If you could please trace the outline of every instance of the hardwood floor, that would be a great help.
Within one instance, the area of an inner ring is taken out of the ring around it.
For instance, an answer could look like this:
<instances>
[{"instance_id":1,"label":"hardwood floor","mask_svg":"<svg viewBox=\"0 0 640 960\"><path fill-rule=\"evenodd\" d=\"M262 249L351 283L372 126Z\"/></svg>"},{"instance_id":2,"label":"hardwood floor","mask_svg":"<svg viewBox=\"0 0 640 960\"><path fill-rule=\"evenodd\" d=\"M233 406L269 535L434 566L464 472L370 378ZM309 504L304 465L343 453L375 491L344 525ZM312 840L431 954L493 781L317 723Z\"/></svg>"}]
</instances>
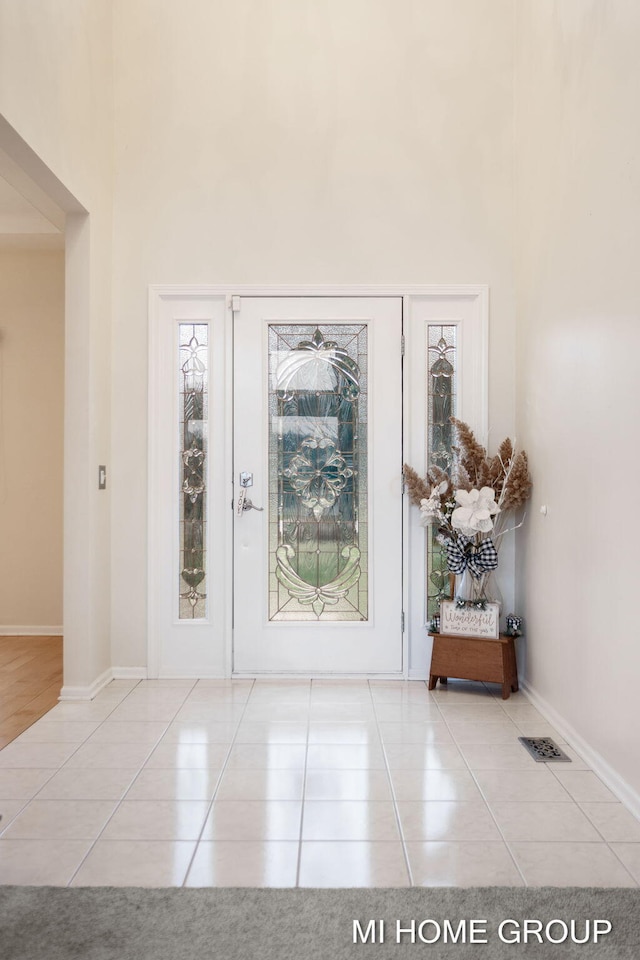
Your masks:
<instances>
[{"instance_id":1,"label":"hardwood floor","mask_svg":"<svg viewBox=\"0 0 640 960\"><path fill-rule=\"evenodd\" d=\"M43 636L39 637L0 637L0 748L4 747L57 703L62 684L62 637Z\"/></svg>"}]
</instances>

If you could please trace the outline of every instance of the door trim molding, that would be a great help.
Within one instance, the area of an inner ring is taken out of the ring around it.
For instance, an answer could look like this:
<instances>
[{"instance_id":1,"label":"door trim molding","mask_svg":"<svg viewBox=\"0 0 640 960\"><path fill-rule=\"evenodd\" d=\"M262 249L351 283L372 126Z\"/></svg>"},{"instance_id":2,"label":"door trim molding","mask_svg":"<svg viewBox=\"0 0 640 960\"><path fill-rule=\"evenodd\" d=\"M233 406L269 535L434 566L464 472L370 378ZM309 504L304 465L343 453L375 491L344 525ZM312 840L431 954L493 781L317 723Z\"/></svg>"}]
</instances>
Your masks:
<instances>
[{"instance_id":1,"label":"door trim molding","mask_svg":"<svg viewBox=\"0 0 640 960\"><path fill-rule=\"evenodd\" d=\"M161 345L158 331L163 303L170 301L209 298L218 300L224 298L227 318L224 343L226 392L224 419L224 471L229 480L229 499L232 495L232 386L233 352L231 334L231 297L402 297L408 357L412 353L406 324L411 305L420 299L469 300L479 347L471 377L474 409L473 425L481 442L486 443L488 428L488 374L489 288L487 284L407 284L339 284L335 285L261 284L150 284L148 290L149 319L148 518L148 606L147 621L148 677L159 676L160 653L156 604L158 553L154 540L155 519L159 508L157 487L153 484L158 467L156 438L161 425L155 401L159 388ZM406 496L403 508L403 606L407 613L403 645L404 678L425 679L428 672L428 653L424 627L411 612L411 605L417 602L410 592L409 581L410 531L415 524L411 524ZM232 619L232 577L226 577L223 617L224 648L220 656L221 670L216 676L231 676L233 628ZM403 457L417 463L415 443L410 443L411 399L421 387L410 374L408 363L404 369L403 431ZM232 557L233 513L229 510L219 546L228 558Z\"/></svg>"}]
</instances>

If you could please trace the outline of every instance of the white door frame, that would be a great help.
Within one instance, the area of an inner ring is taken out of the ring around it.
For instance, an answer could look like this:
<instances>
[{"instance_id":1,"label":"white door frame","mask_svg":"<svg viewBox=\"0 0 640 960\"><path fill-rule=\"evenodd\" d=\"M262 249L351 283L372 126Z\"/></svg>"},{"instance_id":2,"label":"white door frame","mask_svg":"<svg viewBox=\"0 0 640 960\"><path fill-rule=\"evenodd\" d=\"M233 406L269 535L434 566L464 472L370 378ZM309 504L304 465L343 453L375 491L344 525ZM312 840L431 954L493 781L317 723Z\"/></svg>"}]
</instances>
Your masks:
<instances>
[{"instance_id":1,"label":"white door frame","mask_svg":"<svg viewBox=\"0 0 640 960\"><path fill-rule=\"evenodd\" d=\"M210 427L219 434L210 450L223 459L222 471L228 479L228 514L217 532L214 549L221 552L229 572L220 586L220 609L217 614L219 647L215 665L207 676L231 676L233 635L232 630L233 584L230 573L233 544L232 407L233 360L232 339L232 300L233 296L276 297L402 297L406 351L403 380L403 458L420 469L425 467L425 435L424 422L426 370L420 359L419 332L428 320L460 323L465 384L457 414L472 425L481 443L486 443L488 421L488 286L483 284L397 285L345 285L327 286L273 285L150 285L149 290L149 522L148 565L148 677L179 675L174 668L168 672L160 661L160 635L163 627L158 618L158 588L166 562L157 523L161 508L158 480L163 468L162 419L158 401L166 387L167 370L173 360L166 354L173 335L165 328L171 305L177 310L192 299L224 301L225 319L219 341L225 357L225 413ZM426 636L423 598L424 568L424 534L405 496L403 510L403 605L406 614L403 647L404 676L417 679L427 677L429 649Z\"/></svg>"}]
</instances>

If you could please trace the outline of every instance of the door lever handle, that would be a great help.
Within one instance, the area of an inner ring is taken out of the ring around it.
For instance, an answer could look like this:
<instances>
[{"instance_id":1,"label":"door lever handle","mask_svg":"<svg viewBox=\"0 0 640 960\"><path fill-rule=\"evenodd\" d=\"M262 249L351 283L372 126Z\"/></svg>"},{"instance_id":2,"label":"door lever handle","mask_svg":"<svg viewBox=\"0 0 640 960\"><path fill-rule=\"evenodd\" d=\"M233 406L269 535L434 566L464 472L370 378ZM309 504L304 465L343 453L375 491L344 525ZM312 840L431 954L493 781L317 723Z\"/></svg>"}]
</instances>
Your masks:
<instances>
[{"instance_id":1,"label":"door lever handle","mask_svg":"<svg viewBox=\"0 0 640 960\"><path fill-rule=\"evenodd\" d=\"M253 504L251 500L245 496L242 499L242 504L239 510L240 511L256 510L261 512L265 511L263 507L259 507Z\"/></svg>"},{"instance_id":2,"label":"door lever handle","mask_svg":"<svg viewBox=\"0 0 640 960\"><path fill-rule=\"evenodd\" d=\"M245 487L242 487L239 492L236 507L236 511L239 517L246 511L254 509L261 512L265 509L257 506L252 503L251 499L246 496L247 491Z\"/></svg>"}]
</instances>

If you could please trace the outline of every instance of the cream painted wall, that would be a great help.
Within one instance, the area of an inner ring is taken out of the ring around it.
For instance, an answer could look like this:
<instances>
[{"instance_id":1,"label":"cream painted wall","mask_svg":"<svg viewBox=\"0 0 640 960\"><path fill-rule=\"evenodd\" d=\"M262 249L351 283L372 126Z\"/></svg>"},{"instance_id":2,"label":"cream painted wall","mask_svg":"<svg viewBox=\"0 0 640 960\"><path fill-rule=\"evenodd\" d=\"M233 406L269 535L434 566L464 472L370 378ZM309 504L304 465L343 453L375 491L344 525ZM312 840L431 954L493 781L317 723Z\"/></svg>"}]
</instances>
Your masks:
<instances>
[{"instance_id":1,"label":"cream painted wall","mask_svg":"<svg viewBox=\"0 0 640 960\"><path fill-rule=\"evenodd\" d=\"M108 0L29 0L0 0L0 114L25 143L18 162L31 151L76 199L67 209L80 211L80 203L89 214L74 213L67 219L66 256L66 362L65 509L65 573L64 596L65 646L65 686L85 687L110 666L110 543L109 493L97 491L97 465L110 462L110 360L113 124L112 75L112 3ZM9 152L10 146L0 140L0 146Z\"/></svg>"},{"instance_id":2,"label":"cream painted wall","mask_svg":"<svg viewBox=\"0 0 640 960\"><path fill-rule=\"evenodd\" d=\"M523 0L518 5L517 58L518 261L518 433L531 454L535 483L530 520L520 540L519 595L527 620L526 675L534 691L636 791L640 792L638 756L640 649L633 611L637 593L640 514L633 507L636 479L640 473L637 414L640 403L640 313L637 260L640 243L640 131L637 120L637 93L640 83L637 43L640 32L640 6L633 0ZM538 512L542 504L549 506L546 518Z\"/></svg>"},{"instance_id":3,"label":"cream painted wall","mask_svg":"<svg viewBox=\"0 0 640 960\"><path fill-rule=\"evenodd\" d=\"M512 122L513 0L260 0L190 0L186 13L172 0L115 0L115 171L113 377L112 615L114 664L130 667L146 663L147 351L147 289L149 283L488 283L491 289L490 420L496 443L514 428L514 355Z\"/></svg>"},{"instance_id":4,"label":"cream painted wall","mask_svg":"<svg viewBox=\"0 0 640 960\"><path fill-rule=\"evenodd\" d=\"M64 251L8 250L0 246L0 478L0 525L3 547L0 553L0 631L7 626L54 627L62 625L62 520L64 344Z\"/></svg>"}]
</instances>

